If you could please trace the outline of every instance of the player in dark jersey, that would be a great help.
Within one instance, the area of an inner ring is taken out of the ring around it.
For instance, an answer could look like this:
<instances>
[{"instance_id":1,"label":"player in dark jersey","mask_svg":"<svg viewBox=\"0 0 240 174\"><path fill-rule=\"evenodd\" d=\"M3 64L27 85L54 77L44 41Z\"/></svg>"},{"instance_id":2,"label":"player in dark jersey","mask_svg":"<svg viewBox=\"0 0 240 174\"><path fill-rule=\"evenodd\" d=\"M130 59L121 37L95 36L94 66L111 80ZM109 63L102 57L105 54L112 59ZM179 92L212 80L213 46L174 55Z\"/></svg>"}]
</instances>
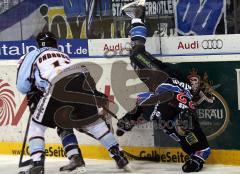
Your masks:
<instances>
[{"instance_id":1,"label":"player in dark jersey","mask_svg":"<svg viewBox=\"0 0 240 174\"><path fill-rule=\"evenodd\" d=\"M168 65L158 60L145 50L145 44L147 33L147 29L144 23L144 15L145 9L144 5L145 1L140 0L138 5L135 7L131 27L130 34L133 47L130 57L131 64L140 79L147 85L149 92L138 94L136 107L131 111L126 114L118 121L117 126L118 126L117 133L118 136L122 136L126 131L131 131L134 126L141 123L151 121L156 121L159 127L167 134L180 144L182 149L191 157L189 158L182 167L183 172L197 172L201 170L205 161L210 154L210 148L206 137L199 124L195 106L192 100L191 86L188 84L182 81L182 77Z\"/></svg>"}]
</instances>

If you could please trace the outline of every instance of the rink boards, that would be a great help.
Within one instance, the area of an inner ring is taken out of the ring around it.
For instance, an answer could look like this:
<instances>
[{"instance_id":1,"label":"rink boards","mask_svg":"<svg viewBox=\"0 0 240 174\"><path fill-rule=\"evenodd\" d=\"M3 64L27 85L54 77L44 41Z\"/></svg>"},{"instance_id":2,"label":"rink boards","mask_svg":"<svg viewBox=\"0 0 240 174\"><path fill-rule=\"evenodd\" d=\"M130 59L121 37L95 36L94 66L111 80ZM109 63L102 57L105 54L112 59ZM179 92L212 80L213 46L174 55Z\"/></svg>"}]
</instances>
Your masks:
<instances>
[{"instance_id":1,"label":"rink boards","mask_svg":"<svg viewBox=\"0 0 240 174\"><path fill-rule=\"evenodd\" d=\"M239 71L240 67L237 62L240 58L238 55L219 56L211 55L213 56L177 57L163 57L162 60L168 62L186 62L172 65L181 69L187 77L192 68L196 68L201 76L207 72L210 81L213 81L213 85L216 89L214 95L216 103L212 105L207 105L207 109L203 107L200 111L200 120L204 130L208 137L211 147L219 150L213 150L211 155L207 162L210 164L225 164L240 165L239 136L238 134L240 118L238 101L239 97ZM141 84L132 70L127 57L115 59L79 59L74 61L86 64L93 76L97 81L97 88L101 91L113 97L116 105L110 105L110 109L112 110L120 117L134 106L136 93L147 90L145 86ZM1 80L0 85L1 89L0 100L2 101L0 122L1 126L0 137L0 154L6 154L19 155L25 130L28 113L27 107L23 96L18 93L15 86L16 66L16 61L0 61L1 74L0 77ZM183 162L188 158L180 149L174 141L163 135L152 124L147 124L136 128L125 136L118 138L120 143L126 151L138 157L148 157L161 160L159 162L172 162L176 163ZM77 133L78 140L83 153L86 158L110 159L106 150L96 141L86 135ZM56 130L47 130L46 135L46 155L51 156L60 157L64 156ZM110 118L114 128L116 124L116 120Z\"/></svg>"},{"instance_id":2,"label":"rink boards","mask_svg":"<svg viewBox=\"0 0 240 174\"><path fill-rule=\"evenodd\" d=\"M240 148L239 133L240 129L239 125L240 121L240 55L239 51L240 47L239 43L240 35L217 35L213 36L166 37L162 38L156 37L148 38L146 46L147 50L165 62L178 63L170 65L181 71L186 78L193 75L201 80L205 79L204 83L210 93L204 93L198 112L200 123L208 139L213 150L208 162L212 164L231 164L240 165L240 156L239 152ZM72 40L61 40L60 49L68 54L73 58L74 62L80 62L87 66L97 83L97 89L114 99L115 104L110 104L110 109L120 118L128 111L134 107L136 100L136 94L147 90L137 77L130 64L128 55L130 46L129 39L124 39ZM0 154L10 154L19 155L27 121L29 114L24 96L17 92L15 84L17 68L17 58L21 55L33 48L31 41L23 41L14 42L2 42L0 46L0 71ZM161 162L184 162L187 158L183 152L179 149L177 143L165 135L157 128L153 124L149 123L135 128L125 136L118 138L120 144L125 147L127 151L139 157L159 158ZM87 135L76 133L80 145L86 158L92 158L109 159L108 154L99 143ZM56 130L49 129L46 133L46 153L50 156L63 157L63 152ZM116 120L109 117L109 120L115 129Z\"/></svg>"},{"instance_id":3,"label":"rink boards","mask_svg":"<svg viewBox=\"0 0 240 174\"><path fill-rule=\"evenodd\" d=\"M143 157L143 158L147 157L152 160L156 160L161 163L184 163L189 157L179 148L164 148L158 147L160 148L152 147L125 147L124 145L123 149L127 152L137 157ZM240 165L240 157L239 159L240 152L237 150L213 150L209 158L206 163L209 164L214 164L235 165ZM107 150L103 146L95 145L80 145L84 158L97 159L101 159L110 160L109 154ZM0 154L9 155L20 156L21 149L22 143L9 142L0 142ZM66 157L62 148L61 144L47 144L45 149L46 156L50 157L54 157L61 158ZM28 146L25 151L27 155L29 155L27 152ZM29 157L23 157L26 159ZM129 158L133 160L133 158Z\"/></svg>"}]
</instances>

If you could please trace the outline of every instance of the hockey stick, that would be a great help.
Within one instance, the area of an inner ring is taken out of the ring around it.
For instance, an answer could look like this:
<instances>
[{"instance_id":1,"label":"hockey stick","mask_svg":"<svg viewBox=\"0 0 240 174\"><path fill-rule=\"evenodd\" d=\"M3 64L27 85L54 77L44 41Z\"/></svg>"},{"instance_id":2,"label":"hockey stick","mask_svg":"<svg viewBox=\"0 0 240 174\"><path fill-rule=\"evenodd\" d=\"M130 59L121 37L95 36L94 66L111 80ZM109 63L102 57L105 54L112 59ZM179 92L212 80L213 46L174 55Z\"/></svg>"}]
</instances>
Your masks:
<instances>
[{"instance_id":1,"label":"hockey stick","mask_svg":"<svg viewBox=\"0 0 240 174\"><path fill-rule=\"evenodd\" d=\"M159 162L160 160L160 158L158 157L142 157L136 156L124 150L123 151L124 153L130 161L131 159L141 161L146 161ZM111 111L105 107L102 108L113 117L118 120L117 116ZM78 131L84 133L89 136L97 140L93 135L87 132L80 129L78 129Z\"/></svg>"},{"instance_id":2,"label":"hockey stick","mask_svg":"<svg viewBox=\"0 0 240 174\"><path fill-rule=\"evenodd\" d=\"M28 119L25 133L22 147L19 162L19 167L24 167L30 165L32 161L31 159L24 161L22 161L23 159L24 154L26 146L27 139L30 125L31 120L33 111L34 110L36 109L36 103L33 101L35 101L37 97L39 101L40 98L38 97L42 96L42 92L39 90L34 86L31 87L32 90L29 92L27 94L24 100L28 103L29 107L30 114L29 115ZM30 80L33 80L32 83L33 84L35 84L34 80L32 79Z\"/></svg>"},{"instance_id":3,"label":"hockey stick","mask_svg":"<svg viewBox=\"0 0 240 174\"><path fill-rule=\"evenodd\" d=\"M125 155L129 158L128 159L132 160L131 159L139 161L147 161L156 162L160 162L160 157L159 156L153 157L144 157L136 156L124 150L123 150Z\"/></svg>"},{"instance_id":4,"label":"hockey stick","mask_svg":"<svg viewBox=\"0 0 240 174\"><path fill-rule=\"evenodd\" d=\"M123 149L124 154L129 158L127 159L131 159L141 161L148 161L159 162L160 160L160 158L148 157L142 157L136 156L124 150ZM118 120L119 120L115 114L111 111L108 109L104 107L102 108L113 117Z\"/></svg>"},{"instance_id":5,"label":"hockey stick","mask_svg":"<svg viewBox=\"0 0 240 174\"><path fill-rule=\"evenodd\" d=\"M157 100L160 101L158 104L164 103L170 101L174 96L173 92L169 91L164 91L166 92L161 93L157 96L156 97ZM107 108L103 106L102 108L113 117L117 120L119 120L117 116L112 111Z\"/></svg>"},{"instance_id":6,"label":"hockey stick","mask_svg":"<svg viewBox=\"0 0 240 174\"><path fill-rule=\"evenodd\" d=\"M117 120L120 120L118 118L114 113L104 106L102 108L113 117Z\"/></svg>"},{"instance_id":7,"label":"hockey stick","mask_svg":"<svg viewBox=\"0 0 240 174\"><path fill-rule=\"evenodd\" d=\"M158 104L164 103L170 101L173 97L174 96L173 92L169 91L164 91L166 92L160 93L157 97L156 95L156 100L157 98L160 102ZM103 106L102 107L103 109L113 117L117 120L119 120L117 116L112 111L107 108Z\"/></svg>"},{"instance_id":8,"label":"hockey stick","mask_svg":"<svg viewBox=\"0 0 240 174\"><path fill-rule=\"evenodd\" d=\"M19 165L17 166L22 167L24 167L30 165L31 161L32 161L31 159L24 161L22 161L23 158L26 145L27 138L30 125L31 117L31 113L30 113L27 124L25 133L22 147L19 161Z\"/></svg>"}]
</instances>

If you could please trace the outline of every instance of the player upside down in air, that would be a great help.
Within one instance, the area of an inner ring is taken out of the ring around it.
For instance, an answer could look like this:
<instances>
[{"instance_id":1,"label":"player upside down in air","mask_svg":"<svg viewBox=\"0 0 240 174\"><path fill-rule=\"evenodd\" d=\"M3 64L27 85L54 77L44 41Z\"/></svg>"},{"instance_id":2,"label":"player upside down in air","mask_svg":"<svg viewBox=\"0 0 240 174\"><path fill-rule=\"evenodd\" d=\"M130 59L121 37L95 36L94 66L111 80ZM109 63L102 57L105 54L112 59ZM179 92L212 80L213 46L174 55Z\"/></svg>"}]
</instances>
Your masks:
<instances>
[{"instance_id":1,"label":"player upside down in air","mask_svg":"<svg viewBox=\"0 0 240 174\"><path fill-rule=\"evenodd\" d=\"M46 128L58 128L58 133L61 138L64 149L70 160L70 164L61 168L60 171L65 171L71 173L82 173L81 167L85 167L85 163L82 157L80 149L78 147L78 143L72 128L83 131L101 142L109 152L111 157L116 161L118 168L128 170L128 161L125 157L117 141L104 121L99 117L98 108L104 105L107 100L105 95L96 90L96 85L88 70L84 67L77 64L79 66L74 65L66 54L58 50L57 39L51 32L39 33L37 40L40 49L32 51L21 58L19 64L17 78L17 89L22 93L27 95L30 108L32 117L28 133L29 150L32 161L31 167L26 171L20 174L44 174L45 152L45 145L44 136ZM71 127L71 124L67 122L66 117L63 117L66 106L70 106L72 110L71 115L64 115L71 120L79 121L77 127ZM66 76L62 77L53 85L52 80L59 77L59 74L72 66L78 67L77 69ZM74 92L73 96L80 95L82 100L80 101L69 100L68 96ZM56 120L62 121L67 126L59 124ZM64 86L55 85L64 83ZM52 89L52 93L49 93L49 89ZM56 94L60 95L57 97L54 95Z\"/></svg>"},{"instance_id":2,"label":"player upside down in air","mask_svg":"<svg viewBox=\"0 0 240 174\"><path fill-rule=\"evenodd\" d=\"M190 157L182 167L182 170L187 173L200 171L203 167L205 160L207 160L210 154L210 148L207 139L200 126L197 118L196 109L192 100L191 86L186 83L179 80L180 76L171 69L168 64L163 63L155 58L145 50L145 44L147 32L147 29L144 23L145 2L144 0L140 0L133 12L135 17L132 20L130 34L133 47L130 56L131 64L139 77L146 85L149 89L149 92L142 93L138 95L137 100L136 107L131 111L126 114L118 121L117 126L118 126L117 133L118 136L122 136L126 131L131 131L134 126L140 123L144 120L145 122L156 121L161 129L167 134L180 144L183 151L187 153Z\"/></svg>"}]
</instances>

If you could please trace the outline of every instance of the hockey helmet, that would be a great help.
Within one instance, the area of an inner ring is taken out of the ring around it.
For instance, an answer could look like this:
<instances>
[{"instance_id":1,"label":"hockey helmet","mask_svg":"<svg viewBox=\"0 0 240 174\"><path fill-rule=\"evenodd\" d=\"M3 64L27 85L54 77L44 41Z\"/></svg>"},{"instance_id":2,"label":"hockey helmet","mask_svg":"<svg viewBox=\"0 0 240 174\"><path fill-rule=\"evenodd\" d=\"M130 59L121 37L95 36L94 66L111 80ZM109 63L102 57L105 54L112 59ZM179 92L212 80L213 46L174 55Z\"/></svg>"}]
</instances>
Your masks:
<instances>
[{"instance_id":1,"label":"hockey helmet","mask_svg":"<svg viewBox=\"0 0 240 174\"><path fill-rule=\"evenodd\" d=\"M36 38L39 48L46 47L50 47L57 48L57 39L55 35L53 33L49 32L40 32L37 36L37 38Z\"/></svg>"}]
</instances>

